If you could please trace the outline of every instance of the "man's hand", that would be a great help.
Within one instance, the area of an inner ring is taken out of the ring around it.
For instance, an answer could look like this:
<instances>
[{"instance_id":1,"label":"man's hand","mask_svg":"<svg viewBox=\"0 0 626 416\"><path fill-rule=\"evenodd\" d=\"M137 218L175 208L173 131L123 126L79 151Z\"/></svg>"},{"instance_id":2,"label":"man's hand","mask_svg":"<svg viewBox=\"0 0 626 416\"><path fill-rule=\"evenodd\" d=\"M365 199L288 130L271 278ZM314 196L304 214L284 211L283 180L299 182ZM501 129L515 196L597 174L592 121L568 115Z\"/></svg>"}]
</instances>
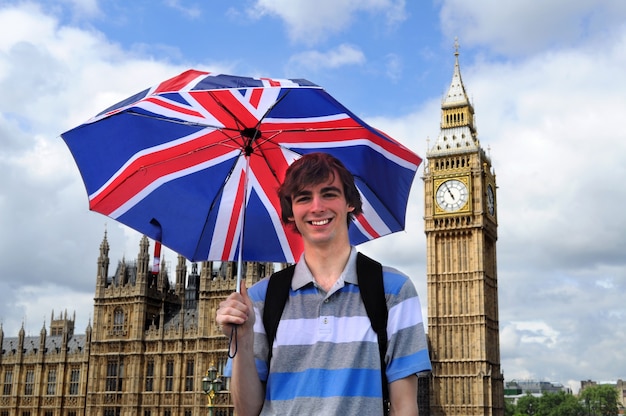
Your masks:
<instances>
[{"instance_id":1,"label":"man's hand","mask_svg":"<svg viewBox=\"0 0 626 416\"><path fill-rule=\"evenodd\" d=\"M220 302L216 317L216 322L221 328L225 336L230 336L233 326L238 326L238 334L244 336L248 336L253 333L253 327L255 320L255 315L252 302L248 295L244 281L242 281L240 293L235 292L230 295L224 301Z\"/></svg>"}]
</instances>

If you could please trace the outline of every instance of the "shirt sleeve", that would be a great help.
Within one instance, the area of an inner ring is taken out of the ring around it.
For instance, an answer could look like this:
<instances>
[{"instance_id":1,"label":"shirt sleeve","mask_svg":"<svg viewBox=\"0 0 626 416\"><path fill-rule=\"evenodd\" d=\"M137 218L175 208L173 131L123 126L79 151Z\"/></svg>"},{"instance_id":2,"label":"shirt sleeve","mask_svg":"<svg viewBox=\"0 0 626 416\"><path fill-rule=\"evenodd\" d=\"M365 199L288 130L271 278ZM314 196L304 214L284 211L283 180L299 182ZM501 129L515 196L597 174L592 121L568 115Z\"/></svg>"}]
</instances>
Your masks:
<instances>
[{"instance_id":1,"label":"shirt sleeve","mask_svg":"<svg viewBox=\"0 0 626 416\"><path fill-rule=\"evenodd\" d=\"M386 357L387 366L386 370L388 381L392 382L408 376L426 371L431 371L431 365L428 351L428 347L421 310L421 304L415 288L411 280L405 275L392 268L384 268L384 281L388 310L388 322L387 327L388 341Z\"/></svg>"}]
</instances>

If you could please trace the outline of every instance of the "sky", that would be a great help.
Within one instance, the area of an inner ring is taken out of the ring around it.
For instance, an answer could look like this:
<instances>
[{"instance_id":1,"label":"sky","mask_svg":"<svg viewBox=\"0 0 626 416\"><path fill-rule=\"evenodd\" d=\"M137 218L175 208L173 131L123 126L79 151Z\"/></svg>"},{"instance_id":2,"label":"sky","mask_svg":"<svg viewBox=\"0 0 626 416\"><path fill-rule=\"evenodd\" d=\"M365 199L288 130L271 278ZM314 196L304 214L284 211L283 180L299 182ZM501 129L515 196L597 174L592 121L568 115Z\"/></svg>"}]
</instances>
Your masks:
<instances>
[{"instance_id":1,"label":"sky","mask_svg":"<svg viewBox=\"0 0 626 416\"><path fill-rule=\"evenodd\" d=\"M113 266L121 259L135 259L139 250L139 234L90 209L80 175L60 135L114 103L189 68L240 75L308 79L320 85L359 116L424 157L438 135L442 99L452 80L456 37L463 82L475 108L479 142L489 154L497 176L498 242L497 246L501 364L505 380L532 379L559 382L577 391L581 380L609 381L626 378L626 216L626 130L621 122L626 119L626 3L621 0L547 0L540 2L517 0L422 0L251 0L220 2L193 0L70 0L0 1L0 299L0 320L5 337L15 337L22 326L28 335L37 335L53 314L76 315L76 333L83 333L92 318L99 247L106 229ZM422 165L411 190L406 230L360 246L360 250L410 275L421 297L426 320L427 305ZM177 256L166 250L165 261L173 277Z\"/></svg>"}]
</instances>

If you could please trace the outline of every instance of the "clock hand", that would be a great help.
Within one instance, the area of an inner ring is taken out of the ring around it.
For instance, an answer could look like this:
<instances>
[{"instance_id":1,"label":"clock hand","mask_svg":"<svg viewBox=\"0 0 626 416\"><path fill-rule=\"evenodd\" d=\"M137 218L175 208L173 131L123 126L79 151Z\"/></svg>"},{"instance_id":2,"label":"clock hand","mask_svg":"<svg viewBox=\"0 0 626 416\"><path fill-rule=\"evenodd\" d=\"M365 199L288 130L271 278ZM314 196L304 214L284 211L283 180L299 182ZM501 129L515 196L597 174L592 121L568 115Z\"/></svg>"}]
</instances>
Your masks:
<instances>
[{"instance_id":1,"label":"clock hand","mask_svg":"<svg viewBox=\"0 0 626 416\"><path fill-rule=\"evenodd\" d=\"M446 190L447 189L449 194L454 201L455 199L454 194L452 193L450 188L447 182L443 184L447 185L446 186Z\"/></svg>"}]
</instances>

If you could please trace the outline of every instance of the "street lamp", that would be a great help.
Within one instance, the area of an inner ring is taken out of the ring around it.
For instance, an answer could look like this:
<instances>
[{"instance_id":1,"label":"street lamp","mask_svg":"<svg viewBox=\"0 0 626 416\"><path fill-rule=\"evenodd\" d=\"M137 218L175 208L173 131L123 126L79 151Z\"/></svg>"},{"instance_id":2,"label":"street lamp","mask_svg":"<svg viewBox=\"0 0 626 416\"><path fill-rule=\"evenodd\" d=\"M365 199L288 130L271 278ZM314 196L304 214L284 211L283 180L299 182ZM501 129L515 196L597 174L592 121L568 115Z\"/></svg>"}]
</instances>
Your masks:
<instances>
[{"instance_id":1,"label":"street lamp","mask_svg":"<svg viewBox=\"0 0 626 416\"><path fill-rule=\"evenodd\" d=\"M217 374L217 369L212 363L210 367L207 371L205 376L202 380L202 388L204 392L207 396L209 412L209 416L213 416L214 402L215 395L222 389L222 379Z\"/></svg>"}]
</instances>

